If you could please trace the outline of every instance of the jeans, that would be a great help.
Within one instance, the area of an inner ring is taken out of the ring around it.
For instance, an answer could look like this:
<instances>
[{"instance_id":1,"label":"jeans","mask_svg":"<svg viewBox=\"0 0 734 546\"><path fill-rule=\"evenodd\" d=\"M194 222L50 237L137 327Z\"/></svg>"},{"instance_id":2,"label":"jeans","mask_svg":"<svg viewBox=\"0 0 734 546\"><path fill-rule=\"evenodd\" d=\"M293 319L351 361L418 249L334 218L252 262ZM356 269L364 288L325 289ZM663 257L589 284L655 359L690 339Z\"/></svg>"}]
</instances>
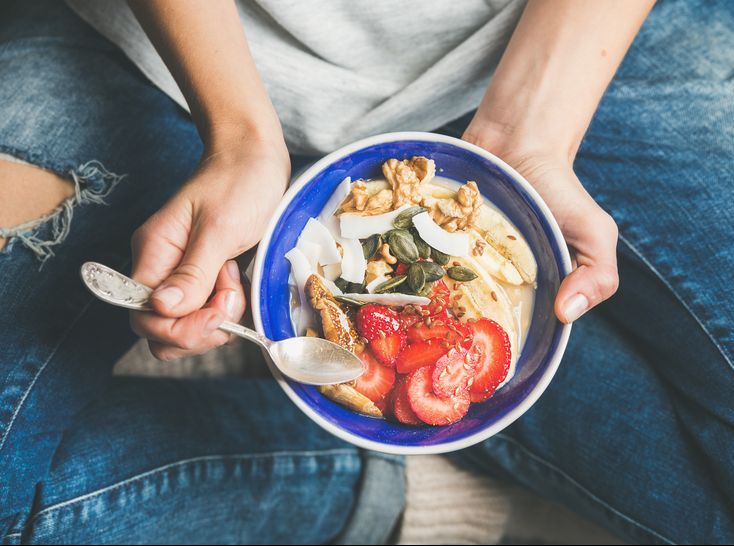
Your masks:
<instances>
[{"instance_id":1,"label":"jeans","mask_svg":"<svg viewBox=\"0 0 734 546\"><path fill-rule=\"evenodd\" d=\"M194 171L202 146L190 118L148 82L122 54L57 2L0 3L0 152L72 178L80 191L67 208L26 230L4 232L11 239L0 255L0 539L5 543L380 542L386 540L404 504L401 459L360 451L326 434L299 413L270 379L182 380L111 377L112 366L134 341L125 313L92 300L78 280L78 265L91 259L129 270L129 236ZM618 295L578 321L559 373L537 405L506 431L453 457L475 470L520 484L583 513L628 541L650 543L731 542L734 538L734 329L734 300L729 287L734 269L734 61L734 7L726 1L663 0L655 7L601 103L579 153L575 168L591 194L619 222L621 287ZM441 130L458 136L466 118Z\"/></svg>"}]
</instances>

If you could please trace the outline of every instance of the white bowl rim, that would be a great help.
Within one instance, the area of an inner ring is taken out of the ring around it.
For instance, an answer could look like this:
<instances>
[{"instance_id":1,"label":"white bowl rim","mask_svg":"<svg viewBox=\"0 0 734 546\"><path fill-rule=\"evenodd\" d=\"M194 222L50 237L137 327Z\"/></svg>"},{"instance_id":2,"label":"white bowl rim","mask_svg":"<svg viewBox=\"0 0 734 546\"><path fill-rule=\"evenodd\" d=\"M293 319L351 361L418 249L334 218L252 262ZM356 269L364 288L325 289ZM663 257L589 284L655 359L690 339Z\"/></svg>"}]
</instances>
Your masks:
<instances>
[{"instance_id":1,"label":"white bowl rim","mask_svg":"<svg viewBox=\"0 0 734 546\"><path fill-rule=\"evenodd\" d=\"M264 334L259 297L265 256L274 230L284 211L303 186L322 170L340 159L364 148L383 143L412 140L447 143L467 150L487 159L502 168L533 200L544 216L560 250L562 259L561 275L571 272L571 259L561 231L553 215L544 201L534 188L514 169L502 160L481 147L450 136L434 133L414 131L385 133L362 139L342 147L327 155L300 174L290 186L273 215L259 244L251 281L252 291L251 304L254 323L258 332ZM322 428L339 438L361 448L394 455L422 455L447 453L470 447L497 434L514 422L534 405L547 388L557 371L566 348L571 330L571 324L563 324L559 342L543 375L524 399L513 409L490 426L476 433L458 440L428 446L404 446L382 443L366 439L341 428L324 418L298 396L275 366L269 363L270 369L278 383L295 405Z\"/></svg>"}]
</instances>

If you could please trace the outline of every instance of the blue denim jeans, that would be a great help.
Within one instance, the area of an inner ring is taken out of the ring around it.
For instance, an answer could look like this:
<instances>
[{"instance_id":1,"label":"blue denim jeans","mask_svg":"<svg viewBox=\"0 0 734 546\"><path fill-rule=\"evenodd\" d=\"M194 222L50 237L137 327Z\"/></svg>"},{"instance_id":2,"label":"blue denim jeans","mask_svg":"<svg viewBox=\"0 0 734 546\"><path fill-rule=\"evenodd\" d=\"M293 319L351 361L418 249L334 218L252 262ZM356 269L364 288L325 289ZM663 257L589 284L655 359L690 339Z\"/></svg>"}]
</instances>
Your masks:
<instances>
[{"instance_id":1,"label":"blue denim jeans","mask_svg":"<svg viewBox=\"0 0 734 546\"><path fill-rule=\"evenodd\" d=\"M202 146L189 117L156 88L117 50L56 1L0 3L0 152L74 179L79 192L60 213L24 230L4 232L12 239L0 255L0 540L4 543L385 542L404 503L401 459L360 451L326 434L301 415L270 380L178 380L111 377L112 366L134 341L124 312L93 301L78 281L78 265L91 258L123 270L129 267L129 236L194 171ZM579 511L632 542L658 543L731 542L734 538L734 300L730 289L734 268L734 5L690 0L662 0L654 10L604 98L579 153L575 168L594 198L615 216L621 231L619 295L578 321L559 373L539 403L513 426L481 445L454 455L463 465L523 485ZM441 130L459 135L465 119Z\"/></svg>"}]
</instances>

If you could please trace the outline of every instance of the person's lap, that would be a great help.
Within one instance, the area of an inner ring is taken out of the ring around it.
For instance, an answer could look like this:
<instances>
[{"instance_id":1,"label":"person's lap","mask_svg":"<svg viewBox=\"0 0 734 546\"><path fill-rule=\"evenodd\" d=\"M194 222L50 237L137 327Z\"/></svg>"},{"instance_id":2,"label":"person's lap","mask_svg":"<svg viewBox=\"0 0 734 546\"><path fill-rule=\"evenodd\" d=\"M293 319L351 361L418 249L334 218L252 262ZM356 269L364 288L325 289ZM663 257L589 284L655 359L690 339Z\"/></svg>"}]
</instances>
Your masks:
<instances>
[{"instance_id":1,"label":"person's lap","mask_svg":"<svg viewBox=\"0 0 734 546\"><path fill-rule=\"evenodd\" d=\"M0 152L76 181L79 192L69 214L60 214L11 239L0 252L0 303L0 479L0 535L2 543L39 542L326 542L345 531L347 540L384 539L402 506L399 459L371 457L323 432L298 411L271 380L173 380L111 377L112 366L134 341L125 312L94 301L78 279L79 265L93 259L123 270L130 267L129 236L194 170L203 148L190 118L151 84L119 53L60 3L17 3L4 3L0 39ZM360 485L366 474L376 484L371 493L393 497L382 508L371 506L384 525L368 529L350 519L355 503L370 503Z\"/></svg>"},{"instance_id":2,"label":"person's lap","mask_svg":"<svg viewBox=\"0 0 734 546\"><path fill-rule=\"evenodd\" d=\"M734 49L734 13L730 3L660 2L646 24L602 102L578 155L575 169L595 199L614 216L620 228L620 290L613 299L581 319L574 327L568 349L556 378L536 406L506 431L459 457L485 471L508 478L581 511L632 542L731 542L734 538L734 413L731 396L734 381L734 307L729 286L734 268L734 185L734 84L730 54Z\"/></svg>"}]
</instances>

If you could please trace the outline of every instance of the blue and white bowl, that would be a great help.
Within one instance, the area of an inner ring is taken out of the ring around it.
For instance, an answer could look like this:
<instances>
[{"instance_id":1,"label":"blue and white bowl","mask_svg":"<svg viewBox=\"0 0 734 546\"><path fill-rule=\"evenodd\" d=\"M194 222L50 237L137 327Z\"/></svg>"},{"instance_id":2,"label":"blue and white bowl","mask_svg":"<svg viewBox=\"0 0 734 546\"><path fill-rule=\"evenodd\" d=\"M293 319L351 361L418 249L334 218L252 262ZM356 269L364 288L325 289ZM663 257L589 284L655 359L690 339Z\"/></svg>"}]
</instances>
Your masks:
<instances>
[{"instance_id":1,"label":"blue and white bowl","mask_svg":"<svg viewBox=\"0 0 734 546\"><path fill-rule=\"evenodd\" d=\"M535 403L550 383L560 363L570 332L570 326L561 324L554 315L553 305L560 281L571 269L570 257L559 227L545 203L525 179L501 160L479 147L451 137L431 133L403 132L384 134L362 140L344 147L323 158L300 175L289 189L269 225L259 247L252 280L253 312L256 328L271 339L278 340L294 336L290 314L288 281L290 266L284 255L292 248L309 218L318 216L336 187L347 175L353 179L381 177L381 163L392 157L402 159L420 155L434 159L441 176L464 183L468 180L476 181L482 194L504 212L526 238L538 262L537 290L533 315L524 347L513 379L490 399L480 404L473 404L464 420L452 425L441 427L413 427L357 414L325 398L315 388L287 380L271 366L272 373L291 400L307 415L326 430L345 440L363 448L395 454L422 454L450 452L471 446L499 432L516 420Z\"/></svg>"}]
</instances>

